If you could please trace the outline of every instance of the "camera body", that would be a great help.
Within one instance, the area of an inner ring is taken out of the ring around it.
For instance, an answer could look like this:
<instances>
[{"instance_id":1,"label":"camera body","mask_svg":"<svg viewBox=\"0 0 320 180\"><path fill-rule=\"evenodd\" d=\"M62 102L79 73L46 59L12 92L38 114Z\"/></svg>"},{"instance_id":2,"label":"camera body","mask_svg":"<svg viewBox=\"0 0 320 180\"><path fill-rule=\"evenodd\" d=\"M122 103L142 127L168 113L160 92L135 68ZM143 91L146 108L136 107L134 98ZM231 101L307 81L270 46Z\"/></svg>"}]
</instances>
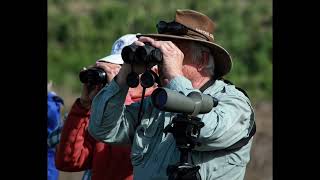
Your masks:
<instances>
[{"instance_id":1,"label":"camera body","mask_svg":"<svg viewBox=\"0 0 320 180\"><path fill-rule=\"evenodd\" d=\"M90 68L80 72L79 75L80 80L81 82L89 85L89 86L93 85L104 84L104 86L107 82L107 73L101 68L97 67L93 67L91 68Z\"/></svg>"}]
</instances>

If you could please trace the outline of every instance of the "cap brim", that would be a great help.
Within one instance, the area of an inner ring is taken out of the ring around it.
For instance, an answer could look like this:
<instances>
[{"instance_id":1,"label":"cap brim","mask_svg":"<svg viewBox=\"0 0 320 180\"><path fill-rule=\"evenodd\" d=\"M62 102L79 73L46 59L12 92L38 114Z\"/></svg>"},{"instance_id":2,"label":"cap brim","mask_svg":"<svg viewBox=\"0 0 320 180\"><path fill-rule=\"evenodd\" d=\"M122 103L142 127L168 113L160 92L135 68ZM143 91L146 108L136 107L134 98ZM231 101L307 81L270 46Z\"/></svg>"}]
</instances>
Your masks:
<instances>
[{"instance_id":1,"label":"cap brim","mask_svg":"<svg viewBox=\"0 0 320 180\"><path fill-rule=\"evenodd\" d=\"M114 55L110 55L97 60L98 61L102 61L110 63L119 64L120 64L120 65L124 63L120 54L112 54Z\"/></svg>"},{"instance_id":2,"label":"cap brim","mask_svg":"<svg viewBox=\"0 0 320 180\"><path fill-rule=\"evenodd\" d=\"M228 52L221 46L215 43L209 42L204 40L196 39L189 37L183 36L179 36L164 34L140 34L136 36L138 37L138 38L142 36L155 38L160 40L163 39L178 39L194 41L201 43L206 46L210 48L211 48L215 63L215 77L218 78L223 76L230 72L230 71L232 67L232 59Z\"/></svg>"}]
</instances>

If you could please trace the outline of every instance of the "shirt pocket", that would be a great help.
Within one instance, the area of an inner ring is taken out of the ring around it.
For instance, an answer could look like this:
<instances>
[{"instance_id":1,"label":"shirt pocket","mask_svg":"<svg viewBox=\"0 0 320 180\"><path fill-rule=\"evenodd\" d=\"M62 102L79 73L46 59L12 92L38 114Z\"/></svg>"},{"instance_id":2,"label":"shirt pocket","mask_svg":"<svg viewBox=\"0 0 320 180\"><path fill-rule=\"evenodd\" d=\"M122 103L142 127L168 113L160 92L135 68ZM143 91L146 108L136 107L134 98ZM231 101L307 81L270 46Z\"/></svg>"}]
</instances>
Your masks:
<instances>
[{"instance_id":1,"label":"shirt pocket","mask_svg":"<svg viewBox=\"0 0 320 180\"><path fill-rule=\"evenodd\" d=\"M148 153L149 155L151 148L153 140L154 142L154 137L156 134L158 128L156 126L152 127L139 126L136 131L133 145L132 146L132 151L131 156L132 160L132 164L136 166L141 164L148 159Z\"/></svg>"},{"instance_id":2,"label":"shirt pocket","mask_svg":"<svg viewBox=\"0 0 320 180\"><path fill-rule=\"evenodd\" d=\"M144 160L147 152L148 152L149 148L150 142L147 142L146 139L142 140L141 138L136 138L135 142L132 147L131 152L131 156L132 164L135 166L141 165Z\"/></svg>"},{"instance_id":3,"label":"shirt pocket","mask_svg":"<svg viewBox=\"0 0 320 180\"><path fill-rule=\"evenodd\" d=\"M161 119L164 119L159 111L154 111L152 115L147 118L147 116L144 116L144 118L139 125L136 130L134 140L132 147L132 164L136 166L138 165L142 165L143 167L143 163L147 161L149 157L151 152L150 151L157 145L155 144L159 137L158 136L159 131L161 131L159 126L161 125Z\"/></svg>"},{"instance_id":4,"label":"shirt pocket","mask_svg":"<svg viewBox=\"0 0 320 180\"><path fill-rule=\"evenodd\" d=\"M153 138L155 135L158 129L158 124L156 123L152 123L152 124L145 128L144 128L143 132L143 136L147 138Z\"/></svg>"}]
</instances>

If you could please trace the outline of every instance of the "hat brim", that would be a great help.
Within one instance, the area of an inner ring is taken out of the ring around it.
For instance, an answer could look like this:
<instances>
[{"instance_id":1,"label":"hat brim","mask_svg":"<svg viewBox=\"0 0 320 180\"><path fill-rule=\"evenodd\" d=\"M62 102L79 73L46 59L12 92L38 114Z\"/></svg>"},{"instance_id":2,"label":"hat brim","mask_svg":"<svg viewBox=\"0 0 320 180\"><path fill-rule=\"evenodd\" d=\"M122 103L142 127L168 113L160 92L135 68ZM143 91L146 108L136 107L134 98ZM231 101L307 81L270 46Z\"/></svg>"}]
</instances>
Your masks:
<instances>
[{"instance_id":1,"label":"hat brim","mask_svg":"<svg viewBox=\"0 0 320 180\"><path fill-rule=\"evenodd\" d=\"M215 78L219 78L229 73L232 67L232 59L228 52L222 47L218 44L207 41L184 36L179 36L164 34L140 34L136 36L138 37L138 38L142 36L154 38L161 40L162 39L177 39L188 40L198 42L210 48L212 51L215 63Z\"/></svg>"},{"instance_id":2,"label":"hat brim","mask_svg":"<svg viewBox=\"0 0 320 180\"><path fill-rule=\"evenodd\" d=\"M112 54L114 55L110 55L97 60L97 61L101 61L115 64L120 64L121 66L124 62L122 59L121 55L119 54Z\"/></svg>"}]
</instances>

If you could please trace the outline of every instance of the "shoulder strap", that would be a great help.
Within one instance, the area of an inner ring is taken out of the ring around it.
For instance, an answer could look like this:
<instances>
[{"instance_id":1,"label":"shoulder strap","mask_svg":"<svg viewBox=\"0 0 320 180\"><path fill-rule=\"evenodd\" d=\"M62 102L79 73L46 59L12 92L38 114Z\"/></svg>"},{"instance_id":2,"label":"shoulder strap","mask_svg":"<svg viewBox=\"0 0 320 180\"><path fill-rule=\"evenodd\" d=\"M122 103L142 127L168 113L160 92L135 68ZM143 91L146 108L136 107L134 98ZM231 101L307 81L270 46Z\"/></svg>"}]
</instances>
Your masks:
<instances>
[{"instance_id":1,"label":"shoulder strap","mask_svg":"<svg viewBox=\"0 0 320 180\"><path fill-rule=\"evenodd\" d=\"M203 93L207 88L214 84L215 80L216 79L211 79L203 85L199 90Z\"/></svg>"},{"instance_id":2,"label":"shoulder strap","mask_svg":"<svg viewBox=\"0 0 320 180\"><path fill-rule=\"evenodd\" d=\"M217 151L224 151L228 152L229 151L233 151L239 149L247 144L256 132L256 126L255 121L252 121L252 123L250 131L248 137L240 139L239 141L232 145L227 148L219 150ZM200 88L201 93L202 92L209 87L215 82L215 79L211 79L213 80L208 81L205 85ZM238 90L241 91L244 95L250 99L247 93L242 89L238 87L234 87ZM225 82L227 84L234 85L231 81L221 78L218 79L221 80Z\"/></svg>"},{"instance_id":3,"label":"shoulder strap","mask_svg":"<svg viewBox=\"0 0 320 180\"><path fill-rule=\"evenodd\" d=\"M247 144L256 132L256 126L255 121L253 121L253 125L250 132L248 137L244 138L243 138L234 144L230 146L229 147L224 149L224 150L229 151L239 149Z\"/></svg>"},{"instance_id":4,"label":"shoulder strap","mask_svg":"<svg viewBox=\"0 0 320 180\"><path fill-rule=\"evenodd\" d=\"M223 150L229 151L239 149L248 143L253 136L256 132L256 126L255 121L253 121L251 127L248 137L242 139L237 142L229 147ZM243 91L243 89L236 86L235 87L236 89L240 91L249 99L250 99L248 95L244 89ZM221 78L221 80L228 84L234 85L231 81L224 79Z\"/></svg>"},{"instance_id":5,"label":"shoulder strap","mask_svg":"<svg viewBox=\"0 0 320 180\"><path fill-rule=\"evenodd\" d=\"M202 92L203 92L209 87L214 84L215 80L216 79L212 79L210 80L202 86L199 90ZM241 88L236 86L235 88L243 93L246 97L250 99L248 95L245 90L244 90ZM227 84L234 85L231 81L221 78L218 80L221 80L225 82Z\"/></svg>"},{"instance_id":6,"label":"shoulder strap","mask_svg":"<svg viewBox=\"0 0 320 180\"><path fill-rule=\"evenodd\" d=\"M236 89L240 91L249 99L250 99L247 93L246 92L246 91L239 87L235 86ZM234 85L231 81L226 79L221 78L218 80L221 80L225 82L225 83L230 85Z\"/></svg>"}]
</instances>

